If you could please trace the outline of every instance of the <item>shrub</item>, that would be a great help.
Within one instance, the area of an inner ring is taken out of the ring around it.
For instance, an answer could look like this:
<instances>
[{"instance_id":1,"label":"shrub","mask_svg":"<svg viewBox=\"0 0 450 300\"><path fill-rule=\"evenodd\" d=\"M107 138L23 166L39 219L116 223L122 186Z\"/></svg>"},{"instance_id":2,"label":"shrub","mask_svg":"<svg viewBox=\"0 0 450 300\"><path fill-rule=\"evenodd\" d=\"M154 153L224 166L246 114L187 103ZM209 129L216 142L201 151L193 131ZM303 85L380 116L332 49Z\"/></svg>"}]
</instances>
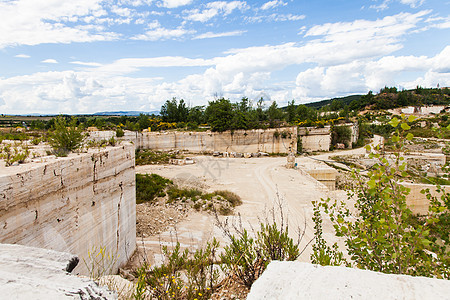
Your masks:
<instances>
[{"instance_id":1,"label":"shrub","mask_svg":"<svg viewBox=\"0 0 450 300\"><path fill-rule=\"evenodd\" d=\"M405 134L411 127L404 121L393 118L389 123L397 130L392 137L394 163L389 163L388 159L379 153L371 153L370 157L378 161L368 173L368 180L364 180L355 170L354 177L358 183L349 195L349 199L356 199L353 212L347 208L344 202L331 204L329 199L315 203L314 221L316 225L316 244L313 248L315 252L312 257L316 262L324 264L337 264L344 262L335 245L331 249L321 238L321 217L318 209L323 209L333 223L336 236L343 237L352 264L360 268L389 273L446 278L450 276L450 266L448 245L441 246L443 239L439 240L430 235L434 227L440 226L442 213L446 208L443 201L432 201L429 214L422 217L421 222L411 222L413 214L406 204L406 200L409 190L399 183L407 174L404 159L400 154L403 150L403 141L413 139L412 133ZM369 151L374 150L370 146L366 146ZM411 116L408 121L412 121Z\"/></svg>"},{"instance_id":2,"label":"shrub","mask_svg":"<svg viewBox=\"0 0 450 300\"><path fill-rule=\"evenodd\" d=\"M116 131L116 137L123 137L124 135L124 130L120 128L117 128Z\"/></svg>"},{"instance_id":3,"label":"shrub","mask_svg":"<svg viewBox=\"0 0 450 300\"><path fill-rule=\"evenodd\" d=\"M0 149L0 158L4 159L5 160L5 164L6 166L10 166L16 162L20 164L24 162L29 155L29 151L27 146L23 147L18 144L14 144L13 146L9 145L5 145L4 147Z\"/></svg>"},{"instance_id":4,"label":"shrub","mask_svg":"<svg viewBox=\"0 0 450 300\"><path fill-rule=\"evenodd\" d=\"M233 226L235 234L232 233L227 223L222 223L217 219L217 223L225 235L229 239L230 244L224 248L224 252L220 255L223 270L228 274L235 277L239 282L249 288L253 283L263 272L271 260L292 261L297 259L309 244L308 242L302 251L300 245L305 232L299 229L296 241L289 236L289 228L285 221L285 217L283 213L281 204L279 202L279 222L276 222L276 216L275 209L271 210L272 218L270 222L267 217L266 220L260 222L260 230L251 235L248 231L242 227L241 221L238 226Z\"/></svg>"},{"instance_id":5,"label":"shrub","mask_svg":"<svg viewBox=\"0 0 450 300\"><path fill-rule=\"evenodd\" d=\"M138 149L137 151L136 149L136 154L135 159L136 165L141 165L162 164L169 163L170 158L178 158L178 156L174 153L171 154L166 152L149 150L144 150Z\"/></svg>"},{"instance_id":6,"label":"shrub","mask_svg":"<svg viewBox=\"0 0 450 300\"><path fill-rule=\"evenodd\" d=\"M145 202L151 202L157 197L161 197L165 196L164 190L168 184L174 183L170 180L155 174L148 175L148 174L143 175L139 174L136 174L136 203L139 204Z\"/></svg>"},{"instance_id":7,"label":"shrub","mask_svg":"<svg viewBox=\"0 0 450 300\"><path fill-rule=\"evenodd\" d=\"M67 156L68 153L77 149L82 145L84 138L81 127L77 127L77 118L72 117L71 121L67 125L65 118L61 116L56 118L53 130L50 134L49 139L49 143L53 148L57 156Z\"/></svg>"},{"instance_id":8,"label":"shrub","mask_svg":"<svg viewBox=\"0 0 450 300\"><path fill-rule=\"evenodd\" d=\"M212 294L218 286L218 270L213 266L216 261L216 254L219 244L214 238L212 241L207 243L205 247L192 252L186 249L182 252L178 241L171 251L166 245L162 247L164 261L161 266L154 267L148 271L145 265L138 271L137 295L136 299L141 299L146 291L153 297L160 299L210 299Z\"/></svg>"}]
</instances>

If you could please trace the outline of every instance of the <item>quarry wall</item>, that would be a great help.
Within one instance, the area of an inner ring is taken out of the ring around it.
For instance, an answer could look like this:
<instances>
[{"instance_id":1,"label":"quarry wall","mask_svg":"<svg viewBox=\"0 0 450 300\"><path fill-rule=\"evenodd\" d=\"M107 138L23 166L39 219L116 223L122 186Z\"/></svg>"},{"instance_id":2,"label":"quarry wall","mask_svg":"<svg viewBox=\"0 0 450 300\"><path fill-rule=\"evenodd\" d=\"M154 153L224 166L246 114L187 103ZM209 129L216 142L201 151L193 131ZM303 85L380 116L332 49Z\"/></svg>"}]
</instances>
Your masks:
<instances>
[{"instance_id":1,"label":"quarry wall","mask_svg":"<svg viewBox=\"0 0 450 300\"><path fill-rule=\"evenodd\" d=\"M437 196L440 200L440 194L436 192L436 185L426 184L402 183L406 187L411 189L410 193L406 197L406 203L413 213L418 214L426 214L428 211L430 200L427 199L426 195L421 193L421 190L425 189L429 189L432 196ZM446 193L450 192L450 186L442 186L442 187Z\"/></svg>"},{"instance_id":2,"label":"quarry wall","mask_svg":"<svg viewBox=\"0 0 450 300\"><path fill-rule=\"evenodd\" d=\"M11 167L0 175L0 243L18 244L72 253L80 257L80 262L73 272L86 274L87 269L82 259L89 263L89 253L96 255L103 247L106 254L114 255L112 259L107 258L107 262L114 262L113 271L126 262L136 248L136 227L134 146L127 143L117 147L112 147L88 153L73 154L68 157Z\"/></svg>"},{"instance_id":3,"label":"quarry wall","mask_svg":"<svg viewBox=\"0 0 450 300\"><path fill-rule=\"evenodd\" d=\"M330 126L326 126L322 128L306 127L302 127L298 129L299 138L301 138L302 150L307 152L312 151L329 151L331 143Z\"/></svg>"},{"instance_id":4,"label":"quarry wall","mask_svg":"<svg viewBox=\"0 0 450 300\"><path fill-rule=\"evenodd\" d=\"M297 152L297 127L288 127L276 129L235 130L232 134L230 131L221 133L208 131L204 132L162 131L164 132L137 132L125 131L125 136L117 139L133 142L138 149L169 150L178 149L197 153L218 151L221 152L229 152L252 153L257 152L280 153L288 153L291 151ZM108 139L115 136L115 131L94 131L90 133L90 138L95 140Z\"/></svg>"}]
</instances>

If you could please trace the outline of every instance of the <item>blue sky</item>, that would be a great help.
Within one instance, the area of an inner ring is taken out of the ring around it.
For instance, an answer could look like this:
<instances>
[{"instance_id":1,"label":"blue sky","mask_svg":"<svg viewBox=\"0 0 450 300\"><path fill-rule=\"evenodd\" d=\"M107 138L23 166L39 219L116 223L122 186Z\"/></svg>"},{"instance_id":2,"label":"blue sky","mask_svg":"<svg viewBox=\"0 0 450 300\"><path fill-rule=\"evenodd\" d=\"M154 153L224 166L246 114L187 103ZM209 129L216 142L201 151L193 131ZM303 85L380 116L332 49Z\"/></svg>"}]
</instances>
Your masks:
<instances>
[{"instance_id":1,"label":"blue sky","mask_svg":"<svg viewBox=\"0 0 450 300\"><path fill-rule=\"evenodd\" d=\"M254 101L263 97L267 104L275 100L282 106L293 98L297 104L353 94L379 90L386 85L401 88L450 86L450 0L335 0L295 1L291 0L249 1L147 0L0 0L0 113L13 114L40 113L93 113L99 111L133 110L150 111L159 110L162 104L173 97L182 98L191 105L203 105L217 97L224 97L236 101L245 96Z\"/></svg>"}]
</instances>

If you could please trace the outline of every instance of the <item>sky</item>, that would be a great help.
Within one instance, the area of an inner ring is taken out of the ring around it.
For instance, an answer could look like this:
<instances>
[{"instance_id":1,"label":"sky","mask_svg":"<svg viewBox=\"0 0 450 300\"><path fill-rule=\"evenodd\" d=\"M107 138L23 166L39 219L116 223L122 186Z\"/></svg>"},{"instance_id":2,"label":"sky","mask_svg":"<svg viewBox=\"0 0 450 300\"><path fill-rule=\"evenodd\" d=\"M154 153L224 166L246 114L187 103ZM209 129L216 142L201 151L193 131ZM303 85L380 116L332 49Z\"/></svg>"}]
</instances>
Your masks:
<instances>
[{"instance_id":1,"label":"sky","mask_svg":"<svg viewBox=\"0 0 450 300\"><path fill-rule=\"evenodd\" d=\"M377 92L385 86L409 89L418 86L427 87L450 86L450 0L327 0L217 1L171 0L0 0L0 114L77 114L124 110L159 111L162 104L172 98L183 99L191 106L204 105L217 98L224 97L234 102L246 96L254 103L262 98L267 106L274 100L281 106L292 100L298 104L354 94L366 94L369 90Z\"/></svg>"}]
</instances>

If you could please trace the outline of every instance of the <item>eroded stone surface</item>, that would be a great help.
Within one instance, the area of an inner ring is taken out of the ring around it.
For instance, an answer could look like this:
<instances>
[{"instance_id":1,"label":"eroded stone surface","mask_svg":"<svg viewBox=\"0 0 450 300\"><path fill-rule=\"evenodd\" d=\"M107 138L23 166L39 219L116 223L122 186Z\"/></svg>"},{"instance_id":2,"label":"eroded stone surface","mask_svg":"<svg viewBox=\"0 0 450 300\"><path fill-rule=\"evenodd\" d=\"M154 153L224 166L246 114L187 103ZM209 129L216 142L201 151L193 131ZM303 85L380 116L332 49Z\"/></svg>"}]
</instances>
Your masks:
<instances>
[{"instance_id":1,"label":"eroded stone surface","mask_svg":"<svg viewBox=\"0 0 450 300\"><path fill-rule=\"evenodd\" d=\"M102 247L114 263L111 271L115 272L121 264L124 264L134 251L136 242L134 147L130 144L101 149L88 153L77 154L40 163L32 163L10 168L4 173L0 173L0 243L18 244L73 253L80 257L80 262L74 273L89 274L84 259L89 265L89 253L96 256Z\"/></svg>"},{"instance_id":2,"label":"eroded stone surface","mask_svg":"<svg viewBox=\"0 0 450 300\"><path fill-rule=\"evenodd\" d=\"M322 266L299 262L286 262L272 261L262 276L253 284L247 300L276 299L422 299L450 299L450 281L446 280L402 275L396 275L343 267Z\"/></svg>"},{"instance_id":3,"label":"eroded stone surface","mask_svg":"<svg viewBox=\"0 0 450 300\"><path fill-rule=\"evenodd\" d=\"M72 275L66 271L69 266L77 257L69 253L18 245L4 244L0 244L0 298L5 299L96 299L100 300L107 299L117 299L116 293L111 292L104 288L100 287L94 282L88 278Z\"/></svg>"}]
</instances>

